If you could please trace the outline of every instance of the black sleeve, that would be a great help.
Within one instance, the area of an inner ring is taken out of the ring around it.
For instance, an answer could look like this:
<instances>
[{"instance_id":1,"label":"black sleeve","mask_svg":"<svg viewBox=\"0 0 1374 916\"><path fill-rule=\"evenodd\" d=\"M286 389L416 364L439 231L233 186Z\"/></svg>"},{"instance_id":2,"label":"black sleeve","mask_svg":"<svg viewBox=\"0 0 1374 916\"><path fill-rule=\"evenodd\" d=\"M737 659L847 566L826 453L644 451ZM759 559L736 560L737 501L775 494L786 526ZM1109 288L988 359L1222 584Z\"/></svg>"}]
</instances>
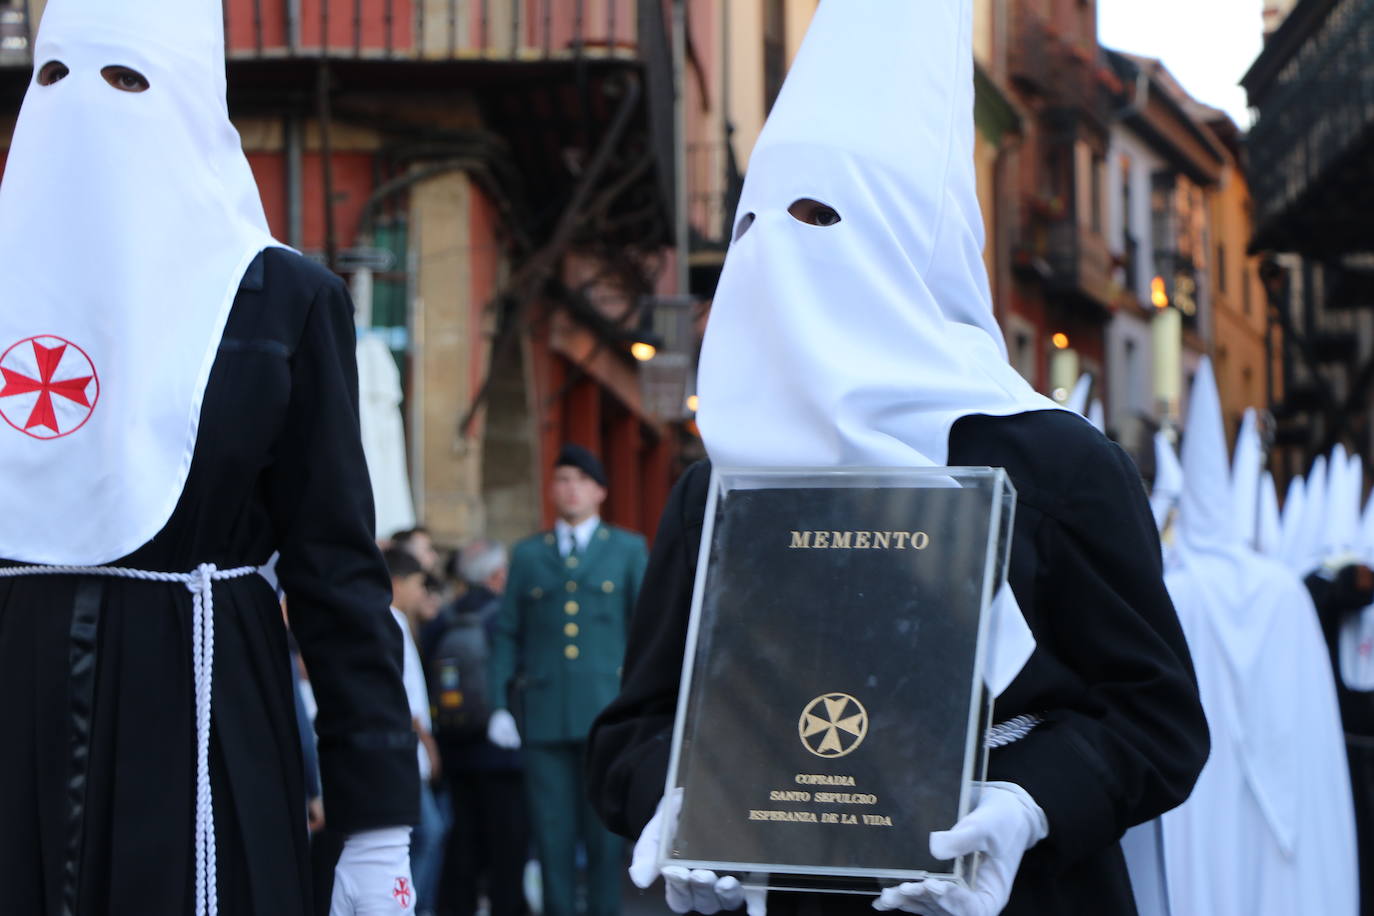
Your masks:
<instances>
[{"instance_id":1,"label":"black sleeve","mask_svg":"<svg viewBox=\"0 0 1374 916\"><path fill-rule=\"evenodd\" d=\"M592 804L608 828L625 837L636 838L652 816L664 790L695 575L709 469L702 463L691 467L675 487L664 510L631 621L620 694L594 722L588 744L587 789Z\"/></svg>"},{"instance_id":2,"label":"black sleeve","mask_svg":"<svg viewBox=\"0 0 1374 916\"><path fill-rule=\"evenodd\" d=\"M342 832L417 823L419 792L414 734L402 680L402 635L390 613L390 580L373 538L374 508L360 437L352 304L342 282L332 277L317 291L292 361L290 405L272 466L266 471L265 490L281 554L277 572L288 599L288 616L304 657L318 705L316 726L324 801L331 830Z\"/></svg>"},{"instance_id":3,"label":"black sleeve","mask_svg":"<svg viewBox=\"0 0 1374 916\"><path fill-rule=\"evenodd\" d=\"M1158 539L1138 473L1124 451L1104 443L1078 464L1059 511L1043 518L1034 539L1037 561L1034 602L1038 648L1028 668L1057 669L1053 682L1064 687L1056 696L1044 697L1046 722L1023 739L991 754L990 776L1023 786L1046 812L1050 833L1040 852L1068 865L1115 843L1126 830L1185 801L1209 753L1209 736L1187 645L1163 579Z\"/></svg>"},{"instance_id":4,"label":"black sleeve","mask_svg":"<svg viewBox=\"0 0 1374 916\"><path fill-rule=\"evenodd\" d=\"M1349 564L1338 570L1334 576L1329 576L1320 571L1309 574L1304 582L1317 610L1328 643L1334 643L1341 626L1348 615L1362 610L1374 602L1374 592L1370 586L1371 575L1367 567L1357 564Z\"/></svg>"}]
</instances>

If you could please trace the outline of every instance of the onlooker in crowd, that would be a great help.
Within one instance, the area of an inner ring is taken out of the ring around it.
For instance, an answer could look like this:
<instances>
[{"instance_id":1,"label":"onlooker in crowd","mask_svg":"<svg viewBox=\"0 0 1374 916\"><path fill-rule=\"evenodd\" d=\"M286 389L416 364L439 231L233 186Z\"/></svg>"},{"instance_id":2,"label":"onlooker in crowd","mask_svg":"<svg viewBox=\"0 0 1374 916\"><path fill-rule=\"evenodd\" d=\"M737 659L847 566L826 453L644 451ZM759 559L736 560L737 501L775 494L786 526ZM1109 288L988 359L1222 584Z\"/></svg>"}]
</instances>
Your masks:
<instances>
[{"instance_id":1,"label":"onlooker in crowd","mask_svg":"<svg viewBox=\"0 0 1374 916\"><path fill-rule=\"evenodd\" d=\"M521 880L530 845L520 753L493 745L486 734L490 712L487 679L490 642L507 577L507 552L500 542L479 540L463 548L455 557L458 574L468 591L443 609L422 640L434 714L435 733L453 813L440 882L439 916L471 916L478 912L480 895L487 896L490 916L519 916L526 910Z\"/></svg>"},{"instance_id":2,"label":"onlooker in crowd","mask_svg":"<svg viewBox=\"0 0 1374 916\"><path fill-rule=\"evenodd\" d=\"M585 797L583 767L587 736L594 717L617 695L629 619L648 558L643 537L601 523L598 512L606 497L607 476L599 460L583 447L566 445L555 463L550 495L559 516L554 529L522 541L514 548L508 582L494 630L489 669L491 715L487 731L493 744L511 749L519 747L524 730L526 788L542 873L544 916L573 916L575 908L577 844L580 839L587 855L588 916L611 916L619 911L621 841L603 827ZM517 728L510 687L518 672L524 674L523 721Z\"/></svg>"},{"instance_id":3,"label":"onlooker in crowd","mask_svg":"<svg viewBox=\"0 0 1374 916\"><path fill-rule=\"evenodd\" d=\"M420 777L420 822L411 835L412 874L416 891L418 914L432 913L437 895L438 876L441 865L444 836L444 820L434 798L431 783L441 772L437 748L434 742L427 687L414 633L421 623L423 611L428 601L425 573L418 559L405 549L391 547L383 555L391 575L392 591L392 612L403 634L404 652L403 677L415 730L419 737L418 762Z\"/></svg>"},{"instance_id":4,"label":"onlooker in crowd","mask_svg":"<svg viewBox=\"0 0 1374 916\"><path fill-rule=\"evenodd\" d=\"M426 574L435 575L440 572L440 555L434 544L431 533L424 526L417 526L413 528L395 532L390 539L390 547L406 550L415 557Z\"/></svg>"}]
</instances>

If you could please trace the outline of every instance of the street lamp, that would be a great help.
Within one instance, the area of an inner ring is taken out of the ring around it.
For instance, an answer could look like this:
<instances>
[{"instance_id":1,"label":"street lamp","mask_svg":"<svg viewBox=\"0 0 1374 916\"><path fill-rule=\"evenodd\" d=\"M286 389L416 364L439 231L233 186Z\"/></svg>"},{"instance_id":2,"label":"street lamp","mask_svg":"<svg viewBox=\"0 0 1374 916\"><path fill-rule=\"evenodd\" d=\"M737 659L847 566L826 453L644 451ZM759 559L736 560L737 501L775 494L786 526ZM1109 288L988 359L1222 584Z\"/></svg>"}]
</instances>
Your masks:
<instances>
[{"instance_id":1,"label":"street lamp","mask_svg":"<svg viewBox=\"0 0 1374 916\"><path fill-rule=\"evenodd\" d=\"M1065 332L1055 332L1050 339L1054 349L1050 363L1050 386L1053 399L1061 404L1068 400L1069 393L1077 382L1080 366L1079 357L1076 351L1070 347L1070 339Z\"/></svg>"}]
</instances>

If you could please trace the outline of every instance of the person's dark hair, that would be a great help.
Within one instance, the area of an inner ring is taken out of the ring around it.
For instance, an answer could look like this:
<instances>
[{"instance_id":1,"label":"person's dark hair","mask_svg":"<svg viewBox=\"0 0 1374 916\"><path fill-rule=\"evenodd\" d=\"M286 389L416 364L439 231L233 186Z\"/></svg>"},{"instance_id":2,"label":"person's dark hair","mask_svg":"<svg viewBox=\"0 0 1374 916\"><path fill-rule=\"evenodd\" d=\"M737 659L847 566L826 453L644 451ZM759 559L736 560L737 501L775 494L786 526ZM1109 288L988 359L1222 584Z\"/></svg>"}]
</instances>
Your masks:
<instances>
[{"instance_id":1,"label":"person's dark hair","mask_svg":"<svg viewBox=\"0 0 1374 916\"><path fill-rule=\"evenodd\" d=\"M411 528L398 531L393 534L390 539L391 544L396 547L401 547L405 545L414 537L418 535L422 535L433 538L430 532L425 526L416 526Z\"/></svg>"},{"instance_id":2,"label":"person's dark hair","mask_svg":"<svg viewBox=\"0 0 1374 916\"><path fill-rule=\"evenodd\" d=\"M392 547L385 550L382 554L390 575L394 579L402 579L415 574L423 574L423 570L418 560L408 551L399 547Z\"/></svg>"}]
</instances>

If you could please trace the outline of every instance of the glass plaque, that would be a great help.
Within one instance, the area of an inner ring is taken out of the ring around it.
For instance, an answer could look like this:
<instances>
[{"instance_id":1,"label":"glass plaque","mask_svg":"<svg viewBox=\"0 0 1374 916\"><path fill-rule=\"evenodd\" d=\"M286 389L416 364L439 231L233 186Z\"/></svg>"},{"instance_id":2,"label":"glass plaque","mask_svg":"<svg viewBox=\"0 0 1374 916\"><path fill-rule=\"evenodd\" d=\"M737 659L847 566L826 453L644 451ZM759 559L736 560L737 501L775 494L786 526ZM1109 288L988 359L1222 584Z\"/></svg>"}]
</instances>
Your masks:
<instances>
[{"instance_id":1,"label":"glass plaque","mask_svg":"<svg viewBox=\"0 0 1374 916\"><path fill-rule=\"evenodd\" d=\"M884 885L936 876L971 884L976 857L939 861L928 852L929 833L952 827L971 807L971 785L986 774L984 739L992 708L982 677L990 605L1005 576L1016 493L1003 470L985 468L720 470L712 477L686 649L667 787L684 793L680 819L664 836L660 863L738 875L746 885L783 889L876 894Z\"/></svg>"}]
</instances>

